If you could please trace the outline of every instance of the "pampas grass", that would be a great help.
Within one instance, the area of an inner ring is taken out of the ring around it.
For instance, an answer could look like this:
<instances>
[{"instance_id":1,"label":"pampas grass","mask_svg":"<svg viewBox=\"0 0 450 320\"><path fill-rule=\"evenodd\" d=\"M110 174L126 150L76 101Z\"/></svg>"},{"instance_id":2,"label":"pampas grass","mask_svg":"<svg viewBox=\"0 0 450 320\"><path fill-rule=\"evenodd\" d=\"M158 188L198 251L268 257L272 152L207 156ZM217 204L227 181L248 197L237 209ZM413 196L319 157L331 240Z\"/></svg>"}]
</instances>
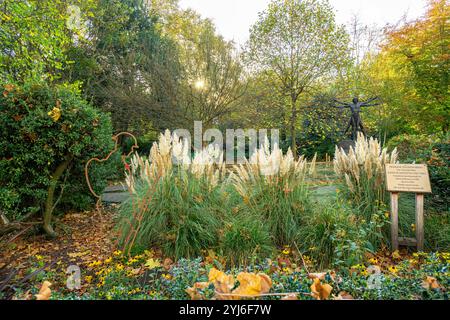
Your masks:
<instances>
[{"instance_id":1,"label":"pampas grass","mask_svg":"<svg viewBox=\"0 0 450 320\"><path fill-rule=\"evenodd\" d=\"M336 174L344 180L343 185L353 203L360 207L360 211L369 219L374 212L384 205L386 200L385 179L385 168L386 164L397 162L397 152L395 148L390 154L386 148L382 149L381 145L377 139L364 137L364 135L360 133L355 144L355 148L351 147L348 154L336 146L334 161L334 170Z\"/></svg>"},{"instance_id":2,"label":"pampas grass","mask_svg":"<svg viewBox=\"0 0 450 320\"><path fill-rule=\"evenodd\" d=\"M308 189L305 182L309 169L314 170L314 162L308 167L307 160L301 156L296 162L290 148L285 155L276 143L271 151L265 143L261 148L256 150L249 160L243 164L234 166L233 171L229 178L230 182L241 197L243 210L254 218L262 221L268 227L274 243L279 246L291 244L297 239L303 216L305 212L311 208L308 199Z\"/></svg>"},{"instance_id":3,"label":"pampas grass","mask_svg":"<svg viewBox=\"0 0 450 320\"><path fill-rule=\"evenodd\" d=\"M208 249L217 245L218 239L217 231L221 226L221 220L224 215L224 208L222 200L220 181L225 173L225 168L221 154L212 148L206 148L197 154L191 160L189 148L175 135L166 130L153 145L147 159L135 154L126 173L126 181L130 194L130 200L122 204L120 209L121 213L118 225L120 233L119 242L125 252L129 252L136 247L147 248L151 246L158 246L164 249L165 253L177 258L184 257L192 257L200 254L201 250Z\"/></svg>"}]
</instances>

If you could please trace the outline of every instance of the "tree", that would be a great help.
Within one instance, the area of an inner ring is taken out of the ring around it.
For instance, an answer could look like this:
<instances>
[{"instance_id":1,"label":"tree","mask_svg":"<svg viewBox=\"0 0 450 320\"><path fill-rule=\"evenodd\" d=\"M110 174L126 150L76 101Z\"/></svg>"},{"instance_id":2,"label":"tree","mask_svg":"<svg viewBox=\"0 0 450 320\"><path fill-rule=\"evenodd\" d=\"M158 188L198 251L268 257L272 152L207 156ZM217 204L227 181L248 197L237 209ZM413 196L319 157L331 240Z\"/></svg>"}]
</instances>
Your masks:
<instances>
[{"instance_id":1,"label":"tree","mask_svg":"<svg viewBox=\"0 0 450 320\"><path fill-rule=\"evenodd\" d=\"M184 87L182 100L189 119L191 123L195 120L202 120L204 126L208 127L218 123L219 119L227 115L237 106L237 102L242 96L245 91L245 87L242 82L241 78L242 72L242 67L234 51L233 43L225 42L222 37L215 34L215 29L213 25L210 21L206 20L202 24L199 34L195 35L195 38L190 40L191 44L186 44L186 56L188 59L184 63Z\"/></svg>"},{"instance_id":2,"label":"tree","mask_svg":"<svg viewBox=\"0 0 450 320\"><path fill-rule=\"evenodd\" d=\"M176 43L182 68L181 77L181 86L176 99L183 110L186 125L192 125L194 120L201 120L206 127L216 125L236 108L238 102L244 93L246 88L243 78L243 68L232 42L225 41L222 36L217 34L213 23L208 19L203 19L197 12L190 10L180 10L176 1L168 1L152 0L153 6L151 10L161 15L159 22L163 33L172 39Z\"/></svg>"},{"instance_id":3,"label":"tree","mask_svg":"<svg viewBox=\"0 0 450 320\"><path fill-rule=\"evenodd\" d=\"M359 92L364 92L366 97L372 95L380 96L383 102L381 106L367 110L365 123L371 128L376 128L381 135L382 141L401 134L406 133L410 134L447 132L449 124L448 107L450 105L449 84L450 57L449 42L450 25L448 21L450 6L444 1L430 1L427 13L420 19L410 22L402 21L394 26L390 26L386 29L378 51L373 51L362 59L360 63L351 67L352 71L347 74L347 78L343 79L339 85L341 93L346 88L357 86ZM356 72L359 76L353 76ZM356 78L358 83L353 82Z\"/></svg>"},{"instance_id":4,"label":"tree","mask_svg":"<svg viewBox=\"0 0 450 320\"><path fill-rule=\"evenodd\" d=\"M5 0L0 3L0 18L1 22L0 35L0 81L7 82L47 79L51 81L58 78L66 60L66 50L72 41L71 33L66 24L68 16L66 3L60 0L53 1L45 0L40 1L34 0L27 1Z\"/></svg>"},{"instance_id":5,"label":"tree","mask_svg":"<svg viewBox=\"0 0 450 320\"><path fill-rule=\"evenodd\" d=\"M162 35L157 24L157 17L151 15L145 0L99 0L89 24L90 41L81 45L74 45L69 52L69 58L76 61L66 73L67 81L82 81L86 98L92 101L104 110L111 113L115 131L131 131L138 134L142 134L148 130L161 130L175 126L180 117L176 95L179 90L180 66L177 52L174 42L167 37Z\"/></svg>"},{"instance_id":6,"label":"tree","mask_svg":"<svg viewBox=\"0 0 450 320\"><path fill-rule=\"evenodd\" d=\"M448 114L450 103L450 25L448 17L450 16L450 3L445 0L429 0L428 10L424 18L408 24L397 30L390 30L387 34L388 40L383 49L398 59L396 69L408 72L416 93L419 99L416 109L417 113L422 119L440 126L443 132L447 132L450 124Z\"/></svg>"},{"instance_id":7,"label":"tree","mask_svg":"<svg viewBox=\"0 0 450 320\"><path fill-rule=\"evenodd\" d=\"M348 54L348 36L343 27L336 25L333 11L326 0L274 0L269 5L268 9L260 14L257 23L252 26L249 41L247 45L246 56L252 69L269 71L275 74L280 84L279 89L290 99L289 122L289 127L291 139L291 149L297 154L296 131L299 109L299 99L301 95L306 93L318 83L335 74L336 70L347 62Z\"/></svg>"}]
</instances>

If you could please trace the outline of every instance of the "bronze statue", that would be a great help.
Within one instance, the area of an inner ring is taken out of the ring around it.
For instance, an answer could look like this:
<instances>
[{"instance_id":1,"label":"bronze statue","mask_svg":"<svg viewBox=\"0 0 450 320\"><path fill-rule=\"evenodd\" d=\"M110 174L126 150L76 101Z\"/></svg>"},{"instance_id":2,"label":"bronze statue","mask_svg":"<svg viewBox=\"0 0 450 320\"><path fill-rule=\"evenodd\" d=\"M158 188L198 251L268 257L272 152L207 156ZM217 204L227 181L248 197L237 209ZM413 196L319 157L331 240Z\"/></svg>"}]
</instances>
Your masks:
<instances>
[{"instance_id":1,"label":"bronze statue","mask_svg":"<svg viewBox=\"0 0 450 320\"><path fill-rule=\"evenodd\" d=\"M352 140L356 142L358 130L359 131L366 135L364 127L361 120L360 113L362 107L367 107L376 106L381 103L371 103L380 98L376 97L372 98L364 102L359 101L358 97L354 97L351 103L344 103L334 99L334 102L341 104L333 107L342 109L343 108L350 108L352 114L344 134L346 134L351 126L352 130Z\"/></svg>"}]
</instances>

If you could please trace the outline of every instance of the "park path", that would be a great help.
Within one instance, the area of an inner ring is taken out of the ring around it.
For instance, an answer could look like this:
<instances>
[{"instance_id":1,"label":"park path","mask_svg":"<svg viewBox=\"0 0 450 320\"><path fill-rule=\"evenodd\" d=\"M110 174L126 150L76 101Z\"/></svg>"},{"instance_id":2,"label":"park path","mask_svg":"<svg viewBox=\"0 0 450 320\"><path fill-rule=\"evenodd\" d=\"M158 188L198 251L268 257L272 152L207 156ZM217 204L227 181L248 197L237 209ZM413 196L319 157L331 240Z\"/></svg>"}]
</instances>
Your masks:
<instances>
[{"instance_id":1,"label":"park path","mask_svg":"<svg viewBox=\"0 0 450 320\"><path fill-rule=\"evenodd\" d=\"M124 202L129 197L129 193L127 187L121 184L119 185L108 186L103 192L101 196L102 202L106 203L107 204L116 204Z\"/></svg>"},{"instance_id":2,"label":"park path","mask_svg":"<svg viewBox=\"0 0 450 320\"><path fill-rule=\"evenodd\" d=\"M337 177L334 172L332 162L326 163L317 163L316 170L316 174L314 177L310 178L309 182L313 191L313 196L320 199L324 198L328 198L336 193L336 189ZM103 203L108 204L119 204L127 200L129 196L129 193L127 187L121 184L110 186L103 191L101 197Z\"/></svg>"}]
</instances>

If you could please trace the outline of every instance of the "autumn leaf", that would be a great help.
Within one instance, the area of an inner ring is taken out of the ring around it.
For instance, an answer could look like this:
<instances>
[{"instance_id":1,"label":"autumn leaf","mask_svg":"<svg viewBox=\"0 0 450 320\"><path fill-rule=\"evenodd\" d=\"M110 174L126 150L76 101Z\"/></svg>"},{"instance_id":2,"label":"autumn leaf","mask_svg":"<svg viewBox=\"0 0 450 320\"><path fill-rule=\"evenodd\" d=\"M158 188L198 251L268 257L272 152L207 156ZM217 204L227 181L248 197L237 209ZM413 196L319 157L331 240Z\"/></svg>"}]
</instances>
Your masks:
<instances>
[{"instance_id":1,"label":"autumn leaf","mask_svg":"<svg viewBox=\"0 0 450 320\"><path fill-rule=\"evenodd\" d=\"M48 113L48 114L52 119L55 123L56 122L60 119L61 115L61 109L60 109L56 107L55 107L49 112Z\"/></svg>"},{"instance_id":2,"label":"autumn leaf","mask_svg":"<svg viewBox=\"0 0 450 320\"><path fill-rule=\"evenodd\" d=\"M326 300L329 296L333 288L328 284L322 284L319 278L314 278L313 283L310 288L311 288L312 295L315 299L320 300Z\"/></svg>"},{"instance_id":3,"label":"autumn leaf","mask_svg":"<svg viewBox=\"0 0 450 320\"><path fill-rule=\"evenodd\" d=\"M10 92L14 89L14 85L12 84L8 84L4 86L5 91L3 92L3 96L6 97L7 97L7 96L9 93Z\"/></svg>"},{"instance_id":4,"label":"autumn leaf","mask_svg":"<svg viewBox=\"0 0 450 320\"><path fill-rule=\"evenodd\" d=\"M13 117L14 121L18 122L22 120L24 117L23 115L14 115Z\"/></svg>"},{"instance_id":5,"label":"autumn leaf","mask_svg":"<svg viewBox=\"0 0 450 320\"><path fill-rule=\"evenodd\" d=\"M145 266L146 268L150 270L160 267L161 267L161 263L156 259L150 258L146 261Z\"/></svg>"},{"instance_id":6,"label":"autumn leaf","mask_svg":"<svg viewBox=\"0 0 450 320\"><path fill-rule=\"evenodd\" d=\"M326 272L322 272L320 273L310 273L308 274L308 278L313 279L317 279L315 278L322 280L324 280L327 273Z\"/></svg>"},{"instance_id":7,"label":"autumn leaf","mask_svg":"<svg viewBox=\"0 0 450 320\"><path fill-rule=\"evenodd\" d=\"M353 296L349 294L349 293L345 291L341 291L338 295L334 300L354 300Z\"/></svg>"},{"instance_id":8,"label":"autumn leaf","mask_svg":"<svg viewBox=\"0 0 450 320\"><path fill-rule=\"evenodd\" d=\"M67 256L71 258L75 258L84 256L89 254L91 252L89 250L82 252L68 253Z\"/></svg>"},{"instance_id":9,"label":"autumn leaf","mask_svg":"<svg viewBox=\"0 0 450 320\"><path fill-rule=\"evenodd\" d=\"M203 293L202 295L199 291L200 290L202 290L208 287L211 284L208 282L198 282L194 284L193 287L187 288L186 291L192 300L200 300L204 299Z\"/></svg>"},{"instance_id":10,"label":"autumn leaf","mask_svg":"<svg viewBox=\"0 0 450 320\"><path fill-rule=\"evenodd\" d=\"M264 274L259 274L242 272L237 275L237 279L240 283L239 287L232 292L240 295L251 296L258 296L269 292L272 285L272 280L268 276Z\"/></svg>"},{"instance_id":11,"label":"autumn leaf","mask_svg":"<svg viewBox=\"0 0 450 320\"><path fill-rule=\"evenodd\" d=\"M210 283L213 283L215 287L217 292L222 293L230 293L232 288L234 287L234 277L231 275L227 275L223 272L216 269L217 268L212 268L209 273L208 278Z\"/></svg>"},{"instance_id":12,"label":"autumn leaf","mask_svg":"<svg viewBox=\"0 0 450 320\"><path fill-rule=\"evenodd\" d=\"M422 281L422 287L428 290L429 289L438 289L442 287L440 285L436 278L429 276L427 276L425 280Z\"/></svg>"},{"instance_id":13,"label":"autumn leaf","mask_svg":"<svg viewBox=\"0 0 450 320\"><path fill-rule=\"evenodd\" d=\"M51 295L51 288L50 290L51 283L47 281L44 281L40 289L39 293L35 295L37 301L38 300L49 300L49 299Z\"/></svg>"},{"instance_id":14,"label":"autumn leaf","mask_svg":"<svg viewBox=\"0 0 450 320\"><path fill-rule=\"evenodd\" d=\"M166 258L165 260L164 258L163 265L164 269L169 270L172 266L173 262L172 259L168 258Z\"/></svg>"},{"instance_id":15,"label":"autumn leaf","mask_svg":"<svg viewBox=\"0 0 450 320\"><path fill-rule=\"evenodd\" d=\"M401 259L401 255L400 255L398 250L394 250L396 251L392 252L392 258L395 259Z\"/></svg>"}]
</instances>

